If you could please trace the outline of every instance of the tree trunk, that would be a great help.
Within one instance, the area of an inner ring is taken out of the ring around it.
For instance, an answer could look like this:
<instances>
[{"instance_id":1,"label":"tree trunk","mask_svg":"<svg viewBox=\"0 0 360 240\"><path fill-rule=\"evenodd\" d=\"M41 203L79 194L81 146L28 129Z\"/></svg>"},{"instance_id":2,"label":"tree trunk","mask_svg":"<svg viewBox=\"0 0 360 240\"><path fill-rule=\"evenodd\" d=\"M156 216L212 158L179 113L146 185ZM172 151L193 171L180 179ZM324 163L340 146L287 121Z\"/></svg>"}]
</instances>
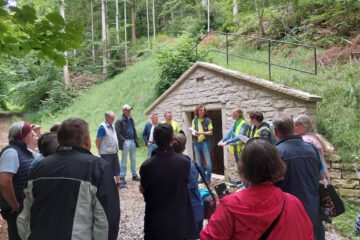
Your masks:
<instances>
[{"instance_id":1,"label":"tree trunk","mask_svg":"<svg viewBox=\"0 0 360 240\"><path fill-rule=\"evenodd\" d=\"M238 4L237 0L233 0L233 13L234 21L237 25L239 23L238 12Z\"/></svg>"},{"instance_id":2,"label":"tree trunk","mask_svg":"<svg viewBox=\"0 0 360 240\"><path fill-rule=\"evenodd\" d=\"M107 45L106 26L106 11L105 0L101 0L101 7L102 31L102 40L103 54L102 59L103 65L103 69L102 74L103 72L103 77L106 78L107 76Z\"/></svg>"},{"instance_id":3,"label":"tree trunk","mask_svg":"<svg viewBox=\"0 0 360 240\"><path fill-rule=\"evenodd\" d=\"M76 56L77 52L76 49L73 49L74 65L74 67L77 67L77 63Z\"/></svg>"},{"instance_id":4,"label":"tree trunk","mask_svg":"<svg viewBox=\"0 0 360 240\"><path fill-rule=\"evenodd\" d=\"M124 37L125 49L124 53L125 59L125 66L129 65L128 64L128 59L127 42L127 22L126 5L126 1L124 1Z\"/></svg>"},{"instance_id":5,"label":"tree trunk","mask_svg":"<svg viewBox=\"0 0 360 240\"><path fill-rule=\"evenodd\" d=\"M108 61L110 61L111 51L109 49L111 45L111 37L109 29L108 13L108 7L107 0L105 0L105 14L106 30L107 46L107 55Z\"/></svg>"},{"instance_id":6,"label":"tree trunk","mask_svg":"<svg viewBox=\"0 0 360 240\"><path fill-rule=\"evenodd\" d=\"M132 43L135 43L137 39L136 38L136 34L135 17L135 3L134 1L136 0L131 0L131 37Z\"/></svg>"},{"instance_id":7,"label":"tree trunk","mask_svg":"<svg viewBox=\"0 0 360 240\"><path fill-rule=\"evenodd\" d=\"M152 0L152 9L153 25L153 34L154 44L156 41L156 29L155 14L155 6L154 1L156 0Z\"/></svg>"},{"instance_id":8,"label":"tree trunk","mask_svg":"<svg viewBox=\"0 0 360 240\"><path fill-rule=\"evenodd\" d=\"M64 54L64 56L66 63L63 68L64 82L65 89L68 89L70 86L70 79L68 65L67 55L67 51L65 51ZM61 0L60 9L60 14L64 19L65 21L65 5L64 0Z\"/></svg>"},{"instance_id":9,"label":"tree trunk","mask_svg":"<svg viewBox=\"0 0 360 240\"><path fill-rule=\"evenodd\" d=\"M94 36L94 20L93 5L93 1L91 0L91 31L92 47L92 57L94 63L95 61L95 51Z\"/></svg>"},{"instance_id":10,"label":"tree trunk","mask_svg":"<svg viewBox=\"0 0 360 240\"><path fill-rule=\"evenodd\" d=\"M146 0L146 9L147 25L147 36L148 44L148 48L151 49L150 37L150 33L149 18L149 6L148 1L150 0Z\"/></svg>"},{"instance_id":11,"label":"tree trunk","mask_svg":"<svg viewBox=\"0 0 360 240\"><path fill-rule=\"evenodd\" d=\"M118 0L115 0L116 16L116 41L116 42L118 46L120 42L119 31L119 11Z\"/></svg>"},{"instance_id":12,"label":"tree trunk","mask_svg":"<svg viewBox=\"0 0 360 240\"><path fill-rule=\"evenodd\" d=\"M209 34L210 30L210 0L207 0L207 31Z\"/></svg>"},{"instance_id":13,"label":"tree trunk","mask_svg":"<svg viewBox=\"0 0 360 240\"><path fill-rule=\"evenodd\" d=\"M254 0L255 7L256 11L258 17L259 25L260 36L263 37L265 36L265 32L263 24L263 19L265 0L262 1L262 6L259 6L258 4L258 0Z\"/></svg>"}]
</instances>

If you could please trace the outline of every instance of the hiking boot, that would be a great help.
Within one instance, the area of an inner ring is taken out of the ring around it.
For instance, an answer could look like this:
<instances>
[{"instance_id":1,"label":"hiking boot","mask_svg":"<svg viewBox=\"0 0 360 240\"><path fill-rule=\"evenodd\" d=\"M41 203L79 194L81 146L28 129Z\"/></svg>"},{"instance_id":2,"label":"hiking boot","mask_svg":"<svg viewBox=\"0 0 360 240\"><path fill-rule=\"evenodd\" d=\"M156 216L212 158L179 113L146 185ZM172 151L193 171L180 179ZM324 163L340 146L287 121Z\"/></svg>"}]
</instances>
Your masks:
<instances>
[{"instance_id":1,"label":"hiking boot","mask_svg":"<svg viewBox=\"0 0 360 240\"><path fill-rule=\"evenodd\" d=\"M132 179L134 181L140 181L140 180L139 176L133 176Z\"/></svg>"}]
</instances>

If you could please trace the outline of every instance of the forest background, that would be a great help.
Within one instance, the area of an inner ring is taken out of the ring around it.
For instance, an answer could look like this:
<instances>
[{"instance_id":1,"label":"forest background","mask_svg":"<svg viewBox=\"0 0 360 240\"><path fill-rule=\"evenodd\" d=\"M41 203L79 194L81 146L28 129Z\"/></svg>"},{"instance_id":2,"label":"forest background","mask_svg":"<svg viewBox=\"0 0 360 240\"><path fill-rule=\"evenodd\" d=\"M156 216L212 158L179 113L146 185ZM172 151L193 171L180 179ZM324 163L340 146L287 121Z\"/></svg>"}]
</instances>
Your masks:
<instances>
[{"instance_id":1,"label":"forest background","mask_svg":"<svg viewBox=\"0 0 360 240\"><path fill-rule=\"evenodd\" d=\"M318 55L318 75L315 76L273 68L272 81L322 96L323 100L317 106L317 130L334 144L341 158L341 163L351 164L355 167L360 168L360 61L360 0L354 0L124 0L0 0L0 105L3 111L23 112L28 120L42 124L45 129L53 123L69 116L79 116L89 121L94 136L104 110L112 109L118 112L122 104L129 103L135 106L134 115L140 134L146 119L142 112L183 73L197 60L203 60L259 77L268 78L267 66L247 61L232 59L228 65L224 55L214 53L204 54L210 50L224 49L225 42L224 35L213 33L205 37L199 46L197 56L193 48L210 30L246 36L285 41L316 46ZM312 51L285 45L274 46L273 58L276 62L308 70L313 68ZM230 52L266 61L267 57L267 42L230 36L227 43ZM350 206L357 205L344 221L339 221L337 225L346 234L353 235L352 225L348 222L359 210L358 203L349 202Z\"/></svg>"}]
</instances>

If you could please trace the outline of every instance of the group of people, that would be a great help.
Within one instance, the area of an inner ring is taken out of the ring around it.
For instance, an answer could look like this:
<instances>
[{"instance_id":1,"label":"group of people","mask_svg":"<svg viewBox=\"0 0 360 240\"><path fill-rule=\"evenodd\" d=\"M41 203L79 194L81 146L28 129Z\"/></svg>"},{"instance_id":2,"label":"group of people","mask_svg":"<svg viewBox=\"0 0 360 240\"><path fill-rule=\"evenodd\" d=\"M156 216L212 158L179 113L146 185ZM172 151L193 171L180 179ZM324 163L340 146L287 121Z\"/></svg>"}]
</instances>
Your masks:
<instances>
[{"instance_id":1,"label":"group of people","mask_svg":"<svg viewBox=\"0 0 360 240\"><path fill-rule=\"evenodd\" d=\"M243 112L240 108L233 109L232 116L235 122L227 134L216 144L220 147L229 146L229 151L237 164L239 176L246 188L238 192L222 198L207 226L203 229L204 208L197 184L203 181L210 182L212 169L211 151L214 146L212 137L214 128L204 105L197 106L190 130L193 138L195 161L183 154L187 139L170 112L164 112L164 122L160 123L158 114L152 114L150 122L146 124L142 136L147 147L149 159L144 162L137 174L135 149L139 146L134 120L131 116L132 107L126 104L122 107L122 113L115 122L115 112L106 111L104 122L99 125L95 142L100 157L90 154L91 142L87 121L77 118L70 118L54 126L50 132L40 135L33 130L40 127L19 121L9 128L9 144L0 152L0 204L1 214L8 224L8 239L117 239L120 218L120 201L117 189L126 188L127 159L130 155L132 181L140 181L139 191L144 195L145 207L144 239L267 239L324 239L324 228L319 215L319 180L326 184L331 180L326 165L325 158L334 152L333 146L315 132L310 120L305 114L293 118L281 114L272 118L272 126L265 121L262 112L249 112L250 122L246 121ZM122 150L120 162L118 156L118 150ZM199 172L205 177L199 181ZM277 143L273 145L276 137Z\"/></svg>"}]
</instances>

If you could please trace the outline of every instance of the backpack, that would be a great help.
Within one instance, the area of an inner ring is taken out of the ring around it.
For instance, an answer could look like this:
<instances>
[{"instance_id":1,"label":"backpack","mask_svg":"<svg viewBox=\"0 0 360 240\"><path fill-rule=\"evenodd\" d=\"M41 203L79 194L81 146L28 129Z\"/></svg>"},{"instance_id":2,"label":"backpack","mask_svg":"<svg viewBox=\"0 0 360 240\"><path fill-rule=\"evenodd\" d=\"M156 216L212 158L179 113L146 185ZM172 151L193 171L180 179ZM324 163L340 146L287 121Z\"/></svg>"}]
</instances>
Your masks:
<instances>
[{"instance_id":1,"label":"backpack","mask_svg":"<svg viewBox=\"0 0 360 240\"><path fill-rule=\"evenodd\" d=\"M270 143L274 145L276 145L277 141L275 136L274 129L272 122L272 120L269 120L265 122L269 125L270 129Z\"/></svg>"}]
</instances>

